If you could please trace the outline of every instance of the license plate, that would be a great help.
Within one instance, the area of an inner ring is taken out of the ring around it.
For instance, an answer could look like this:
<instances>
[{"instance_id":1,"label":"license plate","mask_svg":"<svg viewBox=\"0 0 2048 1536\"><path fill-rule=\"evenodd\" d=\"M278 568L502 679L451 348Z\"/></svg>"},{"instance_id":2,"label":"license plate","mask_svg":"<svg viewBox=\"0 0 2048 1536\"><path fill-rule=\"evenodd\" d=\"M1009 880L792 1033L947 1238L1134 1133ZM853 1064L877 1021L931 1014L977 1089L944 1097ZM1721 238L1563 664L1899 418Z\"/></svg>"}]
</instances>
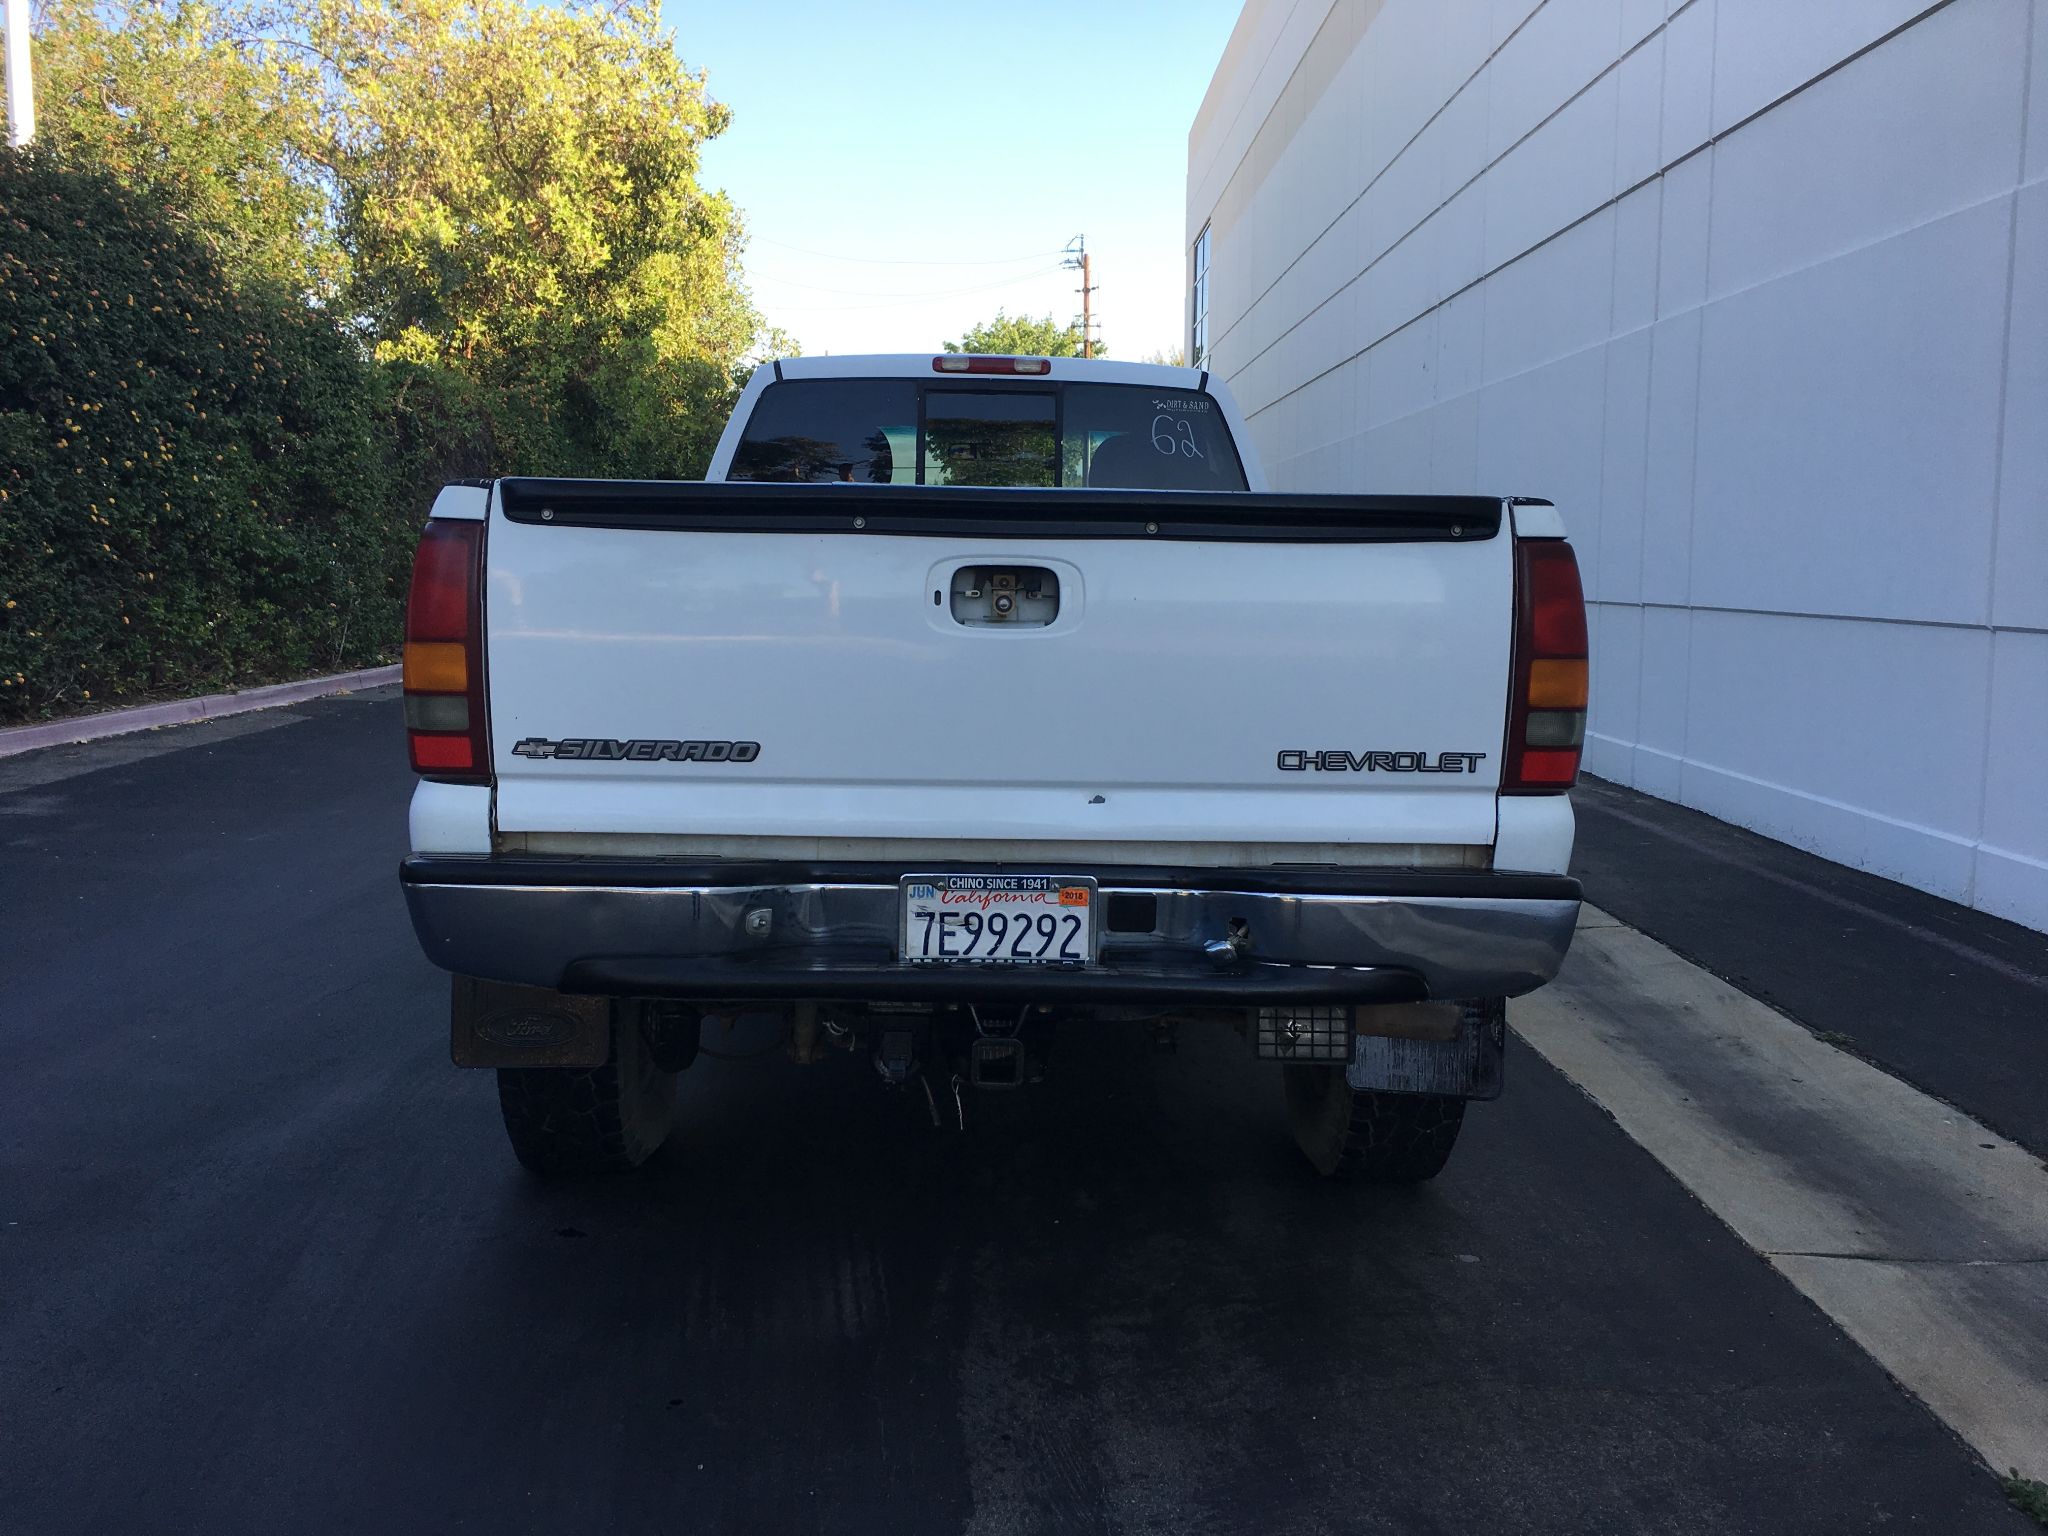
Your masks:
<instances>
[{"instance_id":1,"label":"license plate","mask_svg":"<svg viewBox=\"0 0 2048 1536\"><path fill-rule=\"evenodd\" d=\"M901 883L901 955L906 962L921 964L957 963L1022 966L1086 966L1094 960L1095 886L1090 880L1052 876L942 875L906 877Z\"/></svg>"}]
</instances>

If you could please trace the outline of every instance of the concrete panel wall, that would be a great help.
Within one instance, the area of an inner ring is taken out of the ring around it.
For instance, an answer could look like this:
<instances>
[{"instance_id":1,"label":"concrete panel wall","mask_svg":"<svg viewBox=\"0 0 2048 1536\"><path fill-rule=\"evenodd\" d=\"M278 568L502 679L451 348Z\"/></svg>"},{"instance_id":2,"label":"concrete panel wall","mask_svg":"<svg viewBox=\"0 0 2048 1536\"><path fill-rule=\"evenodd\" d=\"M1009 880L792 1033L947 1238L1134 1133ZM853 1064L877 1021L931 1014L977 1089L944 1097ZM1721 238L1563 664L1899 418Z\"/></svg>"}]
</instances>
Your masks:
<instances>
[{"instance_id":1,"label":"concrete panel wall","mask_svg":"<svg viewBox=\"0 0 2048 1536\"><path fill-rule=\"evenodd\" d=\"M1890 877L2048 929L2048 0L1250 0L1190 137L1188 239L1211 227L1211 367L1233 385L1277 487L1501 492L1549 496L1565 511L1593 605L1590 770Z\"/></svg>"}]
</instances>

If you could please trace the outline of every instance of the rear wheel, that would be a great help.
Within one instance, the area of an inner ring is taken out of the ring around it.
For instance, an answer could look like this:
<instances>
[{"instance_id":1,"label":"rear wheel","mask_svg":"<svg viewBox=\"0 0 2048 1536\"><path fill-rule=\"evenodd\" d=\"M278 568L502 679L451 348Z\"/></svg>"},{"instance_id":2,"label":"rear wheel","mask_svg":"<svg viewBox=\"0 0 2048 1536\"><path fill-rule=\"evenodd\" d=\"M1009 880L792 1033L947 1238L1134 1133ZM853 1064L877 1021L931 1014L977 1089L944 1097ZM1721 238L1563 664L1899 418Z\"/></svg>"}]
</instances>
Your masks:
<instances>
[{"instance_id":1,"label":"rear wheel","mask_svg":"<svg viewBox=\"0 0 2048 1536\"><path fill-rule=\"evenodd\" d=\"M1287 1065L1283 1070L1288 1119L1296 1142L1312 1164L1325 1176L1356 1181L1394 1184L1423 1182L1441 1172L1452 1152L1462 1121L1466 1100L1454 1097L1353 1090L1342 1066Z\"/></svg>"},{"instance_id":2,"label":"rear wheel","mask_svg":"<svg viewBox=\"0 0 2048 1536\"><path fill-rule=\"evenodd\" d=\"M617 1001L612 1005L610 1055L605 1065L591 1068L507 1068L498 1070L499 1103L508 1136L520 1164L542 1177L578 1176L625 1170L640 1165L666 1140L672 1124L676 1073L659 1068L638 1005Z\"/></svg>"}]
</instances>

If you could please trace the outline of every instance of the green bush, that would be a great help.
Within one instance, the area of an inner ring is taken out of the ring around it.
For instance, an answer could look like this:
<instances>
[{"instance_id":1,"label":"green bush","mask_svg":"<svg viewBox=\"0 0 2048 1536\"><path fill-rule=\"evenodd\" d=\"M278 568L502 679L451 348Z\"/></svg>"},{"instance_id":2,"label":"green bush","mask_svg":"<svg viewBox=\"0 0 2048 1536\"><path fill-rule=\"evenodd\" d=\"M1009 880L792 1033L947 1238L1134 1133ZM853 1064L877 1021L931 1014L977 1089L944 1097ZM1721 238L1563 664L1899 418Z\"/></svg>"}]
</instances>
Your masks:
<instances>
[{"instance_id":1,"label":"green bush","mask_svg":"<svg viewBox=\"0 0 2048 1536\"><path fill-rule=\"evenodd\" d=\"M41 153L0 153L0 720L35 719L143 694L196 692L372 664L397 652L411 548L433 494L448 480L517 473L679 478L701 475L738 386L733 371L712 362L661 358L652 346L566 330L542 356L509 351L474 373L434 361L373 361L353 328L283 287L229 276L204 242L151 194Z\"/></svg>"},{"instance_id":2,"label":"green bush","mask_svg":"<svg viewBox=\"0 0 2048 1536\"><path fill-rule=\"evenodd\" d=\"M33 718L139 692L186 691L373 663L396 646L410 546L435 482L401 481L401 472L461 456L459 427L444 420L412 431L443 434L429 446L394 442L388 382L325 314L290 294L231 284L208 249L149 201L94 172L63 167L38 154L0 153L0 718Z\"/></svg>"}]
</instances>

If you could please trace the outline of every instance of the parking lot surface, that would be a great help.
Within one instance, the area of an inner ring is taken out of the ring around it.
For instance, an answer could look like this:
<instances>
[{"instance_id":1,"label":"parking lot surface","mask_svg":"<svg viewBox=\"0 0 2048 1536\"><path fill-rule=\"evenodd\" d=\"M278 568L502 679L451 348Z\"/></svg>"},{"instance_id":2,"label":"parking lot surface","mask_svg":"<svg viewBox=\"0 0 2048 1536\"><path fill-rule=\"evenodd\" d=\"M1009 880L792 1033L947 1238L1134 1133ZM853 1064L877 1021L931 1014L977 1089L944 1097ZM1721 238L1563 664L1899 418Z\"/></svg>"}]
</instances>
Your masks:
<instances>
[{"instance_id":1,"label":"parking lot surface","mask_svg":"<svg viewBox=\"0 0 2048 1536\"><path fill-rule=\"evenodd\" d=\"M7 1072L0 1079L0 1505L14 1529L908 1532L2029 1531L1967 1449L1583 1096L1528 1049L1511 1049L1506 1098L1474 1109L1449 1172L1417 1192L1360 1191L1316 1182L1286 1137L1277 1079L1230 1034L1187 1032L1172 1056L1122 1032L1063 1036L1047 1084L968 1100L966 1132L932 1130L922 1102L887 1092L862 1060L701 1062L684 1079L678 1135L640 1174L604 1183L537 1185L503 1146L489 1076L446 1065L446 980L418 955L395 884L408 788L396 701L379 694L307 705L248 726L66 750L0 765L0 903L5 903Z\"/></svg>"}]
</instances>

